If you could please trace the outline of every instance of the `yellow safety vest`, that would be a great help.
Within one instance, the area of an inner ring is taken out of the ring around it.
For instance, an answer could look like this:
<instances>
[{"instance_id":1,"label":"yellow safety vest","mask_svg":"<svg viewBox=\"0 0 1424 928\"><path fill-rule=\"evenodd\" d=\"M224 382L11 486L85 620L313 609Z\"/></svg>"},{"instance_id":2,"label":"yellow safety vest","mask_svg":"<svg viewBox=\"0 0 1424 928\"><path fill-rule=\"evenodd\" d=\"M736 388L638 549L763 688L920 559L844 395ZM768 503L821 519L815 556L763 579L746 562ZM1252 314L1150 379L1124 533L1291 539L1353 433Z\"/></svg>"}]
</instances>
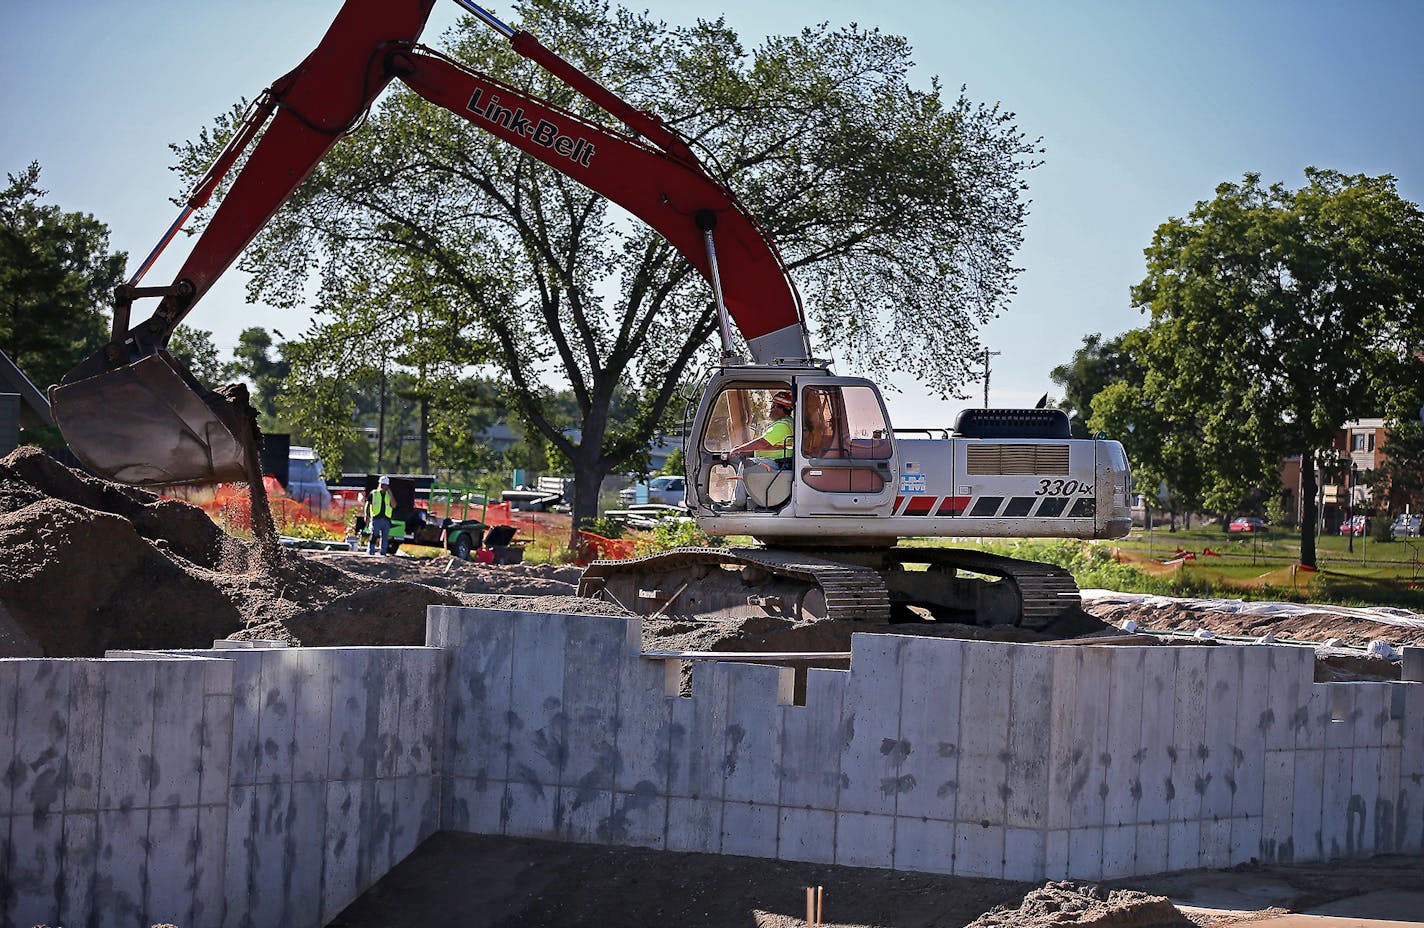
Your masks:
<instances>
[{"instance_id":1,"label":"yellow safety vest","mask_svg":"<svg viewBox=\"0 0 1424 928\"><path fill-rule=\"evenodd\" d=\"M392 515L393 509L390 492L378 489L372 492L369 503L371 518L384 517L388 518Z\"/></svg>"},{"instance_id":2,"label":"yellow safety vest","mask_svg":"<svg viewBox=\"0 0 1424 928\"><path fill-rule=\"evenodd\" d=\"M789 443L793 433L792 420L788 417L777 420L762 434L761 438L772 444L774 448L758 450L753 453L756 458L781 460L787 458L791 453Z\"/></svg>"}]
</instances>

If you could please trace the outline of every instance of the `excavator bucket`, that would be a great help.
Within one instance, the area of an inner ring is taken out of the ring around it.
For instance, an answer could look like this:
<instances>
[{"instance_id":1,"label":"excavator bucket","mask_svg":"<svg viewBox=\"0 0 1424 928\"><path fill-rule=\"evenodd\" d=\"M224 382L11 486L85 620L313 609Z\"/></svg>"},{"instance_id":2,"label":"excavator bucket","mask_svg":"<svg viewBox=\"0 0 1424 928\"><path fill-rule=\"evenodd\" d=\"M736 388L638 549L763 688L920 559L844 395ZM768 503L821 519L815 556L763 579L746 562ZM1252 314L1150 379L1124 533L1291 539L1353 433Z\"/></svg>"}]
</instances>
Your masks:
<instances>
[{"instance_id":1,"label":"excavator bucket","mask_svg":"<svg viewBox=\"0 0 1424 928\"><path fill-rule=\"evenodd\" d=\"M91 362L80 366L49 392L52 412L69 447L91 472L125 484L147 485L248 480L249 453L255 461L260 435L243 384L208 390L165 350L159 349L129 364L83 377L95 367Z\"/></svg>"}]
</instances>

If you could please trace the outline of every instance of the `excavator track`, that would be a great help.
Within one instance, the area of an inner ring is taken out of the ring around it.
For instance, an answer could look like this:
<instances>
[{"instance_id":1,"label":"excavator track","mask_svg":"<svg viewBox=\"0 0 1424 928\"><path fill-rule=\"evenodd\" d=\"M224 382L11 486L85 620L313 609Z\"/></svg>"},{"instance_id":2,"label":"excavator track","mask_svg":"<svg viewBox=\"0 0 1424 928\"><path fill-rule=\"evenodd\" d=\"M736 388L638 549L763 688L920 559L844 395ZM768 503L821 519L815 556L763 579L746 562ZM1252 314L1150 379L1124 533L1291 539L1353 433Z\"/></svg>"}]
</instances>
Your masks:
<instances>
[{"instance_id":1,"label":"excavator track","mask_svg":"<svg viewBox=\"0 0 1424 928\"><path fill-rule=\"evenodd\" d=\"M612 601L641 614L682 614L735 616L778 615L795 619L820 618L884 624L891 620L892 602L971 616L980 624L1042 628L1080 604L1077 585L1069 572L1057 566L957 548L898 548L837 551L841 561L790 549L745 548L687 548L625 560L594 562L586 569L579 586L579 595ZM966 571L997 580L961 576ZM905 569L906 565L924 565L925 569Z\"/></svg>"},{"instance_id":2,"label":"excavator track","mask_svg":"<svg viewBox=\"0 0 1424 928\"><path fill-rule=\"evenodd\" d=\"M927 572L939 577L938 589L925 598L932 604L963 611L973 611L979 624L1011 624L1030 629L1042 629L1063 614L1081 605L1079 589L1071 573L1056 565L1018 559L962 548L893 548L885 553L886 562L894 565L925 564L931 569ZM998 583L958 577L960 570L1000 578ZM893 594L896 575L890 576ZM909 571L899 576L913 576Z\"/></svg>"},{"instance_id":3,"label":"excavator track","mask_svg":"<svg viewBox=\"0 0 1424 928\"><path fill-rule=\"evenodd\" d=\"M797 618L817 618L885 624L890 620L890 602L887 588L876 570L792 551L756 548L683 548L668 552L618 561L601 560L589 564L580 580L578 596L611 599L626 608L645 614L665 611L680 612L677 601L689 585L700 584L690 600L700 595L717 600L707 612L742 611L741 607L767 614L782 614ZM736 602L739 590L720 575L736 573L746 588L741 592L744 603ZM683 588L672 588L671 583L683 579ZM818 592L823 602L806 594Z\"/></svg>"}]
</instances>

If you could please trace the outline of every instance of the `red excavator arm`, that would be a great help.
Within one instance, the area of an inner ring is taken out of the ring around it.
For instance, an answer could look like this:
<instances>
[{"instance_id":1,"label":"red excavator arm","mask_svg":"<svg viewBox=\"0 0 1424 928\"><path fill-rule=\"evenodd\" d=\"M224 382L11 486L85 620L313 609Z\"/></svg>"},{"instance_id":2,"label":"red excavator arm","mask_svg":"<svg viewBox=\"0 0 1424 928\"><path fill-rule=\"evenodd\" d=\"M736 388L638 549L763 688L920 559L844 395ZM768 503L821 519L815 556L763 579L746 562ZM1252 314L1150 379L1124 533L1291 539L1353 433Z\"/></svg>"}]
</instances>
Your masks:
<instances>
[{"instance_id":1,"label":"red excavator arm","mask_svg":"<svg viewBox=\"0 0 1424 928\"><path fill-rule=\"evenodd\" d=\"M320 44L298 67L274 83L253 105L222 155L195 188L180 216L127 284L117 288L112 342L51 387L51 404L66 440L91 470L128 483L164 483L247 478L255 439L255 421L244 396L204 389L164 349L171 332L329 151L352 128L393 78L627 209L658 231L708 279L758 361L809 356L799 297L774 246L729 190L709 175L683 139L653 115L637 110L522 31L514 31L469 0L456 1L510 38L514 48L623 122L642 139L618 134L415 44L435 0L346 0ZM170 286L139 288L142 276L192 212L202 205L260 131L262 136ZM163 298L152 318L129 329L129 307L142 296Z\"/></svg>"}]
</instances>

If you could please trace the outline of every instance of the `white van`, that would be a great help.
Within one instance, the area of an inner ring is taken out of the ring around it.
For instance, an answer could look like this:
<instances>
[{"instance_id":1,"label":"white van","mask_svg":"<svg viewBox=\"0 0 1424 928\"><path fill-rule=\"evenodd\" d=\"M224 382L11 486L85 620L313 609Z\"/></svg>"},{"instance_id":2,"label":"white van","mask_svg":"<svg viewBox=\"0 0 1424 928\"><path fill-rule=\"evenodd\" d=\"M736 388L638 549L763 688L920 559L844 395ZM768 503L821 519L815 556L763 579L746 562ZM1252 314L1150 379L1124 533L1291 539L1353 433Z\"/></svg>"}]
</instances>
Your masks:
<instances>
[{"instance_id":1,"label":"white van","mask_svg":"<svg viewBox=\"0 0 1424 928\"><path fill-rule=\"evenodd\" d=\"M289 471L287 489L288 495L295 500L304 503L317 512L330 508L332 504L332 498L323 475L321 458L312 447L292 446L289 450Z\"/></svg>"}]
</instances>

